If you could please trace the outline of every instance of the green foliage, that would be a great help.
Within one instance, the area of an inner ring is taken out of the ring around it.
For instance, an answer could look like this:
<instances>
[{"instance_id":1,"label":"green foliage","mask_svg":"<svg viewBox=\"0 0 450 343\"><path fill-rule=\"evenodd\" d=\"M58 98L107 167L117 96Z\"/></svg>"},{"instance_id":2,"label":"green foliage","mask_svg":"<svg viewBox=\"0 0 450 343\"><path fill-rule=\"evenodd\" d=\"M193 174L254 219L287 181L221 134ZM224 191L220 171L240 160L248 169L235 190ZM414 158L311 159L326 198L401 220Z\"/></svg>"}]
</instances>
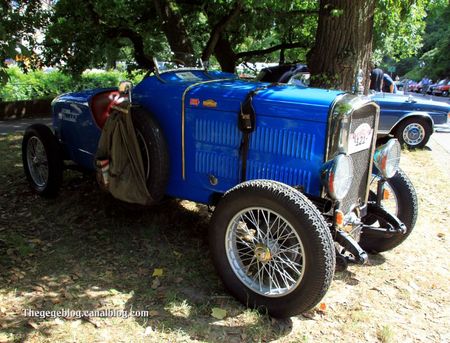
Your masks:
<instances>
[{"instance_id":1,"label":"green foliage","mask_svg":"<svg viewBox=\"0 0 450 343\"><path fill-rule=\"evenodd\" d=\"M425 32L423 35L423 46L414 57L400 59L398 62L385 60L387 64L396 66L398 75L404 75L410 79L419 80L425 76L429 77L435 81L450 76L450 27L448 24L448 19L450 16L450 6L446 0L434 0L429 3L427 10L427 16L424 22L426 25Z\"/></svg>"},{"instance_id":2,"label":"green foliage","mask_svg":"<svg viewBox=\"0 0 450 343\"><path fill-rule=\"evenodd\" d=\"M33 47L37 46L38 35L35 34L35 30L46 23L48 11L46 6L41 0L25 1L21 0L17 1L12 1L4 0L0 2L0 15L1 19L0 24L0 84L6 83L8 79L8 75L2 61L8 58L14 58L19 54L25 67L32 67L35 62Z\"/></svg>"},{"instance_id":3,"label":"green foliage","mask_svg":"<svg viewBox=\"0 0 450 343\"><path fill-rule=\"evenodd\" d=\"M6 69L10 81L0 89L0 97L3 101L22 100L53 97L62 93L94 88L112 87L116 87L121 80L130 80L134 83L138 82L143 78L143 73L138 73L128 74L124 72L114 71L103 72L99 71L89 71L85 72L79 77L74 77L58 71L45 72L41 71L31 71L26 74L16 67Z\"/></svg>"},{"instance_id":4,"label":"green foliage","mask_svg":"<svg viewBox=\"0 0 450 343\"><path fill-rule=\"evenodd\" d=\"M389 0L378 0L374 20L374 61L380 63L383 57L389 57L397 60L415 55L422 45L422 38L424 33L425 27L426 8L432 0L399 0L395 1Z\"/></svg>"},{"instance_id":5,"label":"green foliage","mask_svg":"<svg viewBox=\"0 0 450 343\"><path fill-rule=\"evenodd\" d=\"M423 53L420 59L424 65L422 72L423 75L427 75L435 80L450 76L450 26L448 22L450 15L450 6L448 2L440 0L442 1L437 1L431 10L427 23L426 34L422 51Z\"/></svg>"}]
</instances>

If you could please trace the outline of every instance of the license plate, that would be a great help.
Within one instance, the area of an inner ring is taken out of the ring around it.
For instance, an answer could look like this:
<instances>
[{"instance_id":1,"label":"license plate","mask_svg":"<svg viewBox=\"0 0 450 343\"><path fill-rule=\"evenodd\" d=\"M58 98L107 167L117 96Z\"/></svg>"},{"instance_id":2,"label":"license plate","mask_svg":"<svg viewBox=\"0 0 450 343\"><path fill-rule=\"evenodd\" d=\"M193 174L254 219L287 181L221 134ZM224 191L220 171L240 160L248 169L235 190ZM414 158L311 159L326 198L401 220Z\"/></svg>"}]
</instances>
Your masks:
<instances>
[{"instance_id":1,"label":"license plate","mask_svg":"<svg viewBox=\"0 0 450 343\"><path fill-rule=\"evenodd\" d=\"M363 123L358 126L354 132L349 134L349 143L348 147L349 151L348 153L351 154L368 149L370 148L372 141L373 134L373 130L368 123Z\"/></svg>"}]
</instances>

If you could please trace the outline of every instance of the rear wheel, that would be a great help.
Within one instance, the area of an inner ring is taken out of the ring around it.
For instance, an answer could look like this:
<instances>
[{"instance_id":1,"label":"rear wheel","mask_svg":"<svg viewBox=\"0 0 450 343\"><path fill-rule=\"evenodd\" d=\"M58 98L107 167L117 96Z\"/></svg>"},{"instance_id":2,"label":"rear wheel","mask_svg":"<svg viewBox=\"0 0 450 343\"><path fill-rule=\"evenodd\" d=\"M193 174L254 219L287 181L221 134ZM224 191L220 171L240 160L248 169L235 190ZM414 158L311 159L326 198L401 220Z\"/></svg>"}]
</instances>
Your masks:
<instances>
[{"instance_id":1,"label":"rear wheel","mask_svg":"<svg viewBox=\"0 0 450 343\"><path fill-rule=\"evenodd\" d=\"M159 125L154 119L152 115L141 108L137 108L132 110L132 119L143 161L147 187L149 193L156 202L161 200L165 194L169 173L169 161L167 147L162 131Z\"/></svg>"},{"instance_id":2,"label":"rear wheel","mask_svg":"<svg viewBox=\"0 0 450 343\"><path fill-rule=\"evenodd\" d=\"M331 234L323 217L311 202L298 191L284 184L267 180L253 180L239 185L227 192L216 208L212 220L209 235L210 246L214 264L225 285L233 295L245 305L265 310L275 317L287 317L301 313L314 307L325 294L331 282L335 268L335 251Z\"/></svg>"},{"instance_id":3,"label":"rear wheel","mask_svg":"<svg viewBox=\"0 0 450 343\"><path fill-rule=\"evenodd\" d=\"M423 148L428 141L432 133L432 128L429 122L426 119L413 117L403 120L399 125L395 131L394 135L399 141L401 145L405 144L408 148L412 149L417 148Z\"/></svg>"},{"instance_id":4,"label":"rear wheel","mask_svg":"<svg viewBox=\"0 0 450 343\"><path fill-rule=\"evenodd\" d=\"M63 169L63 162L58 141L49 127L42 124L34 124L26 129L22 143L22 158L25 174L30 185L33 190L40 195L46 197L52 197L57 195L62 181Z\"/></svg>"}]
</instances>

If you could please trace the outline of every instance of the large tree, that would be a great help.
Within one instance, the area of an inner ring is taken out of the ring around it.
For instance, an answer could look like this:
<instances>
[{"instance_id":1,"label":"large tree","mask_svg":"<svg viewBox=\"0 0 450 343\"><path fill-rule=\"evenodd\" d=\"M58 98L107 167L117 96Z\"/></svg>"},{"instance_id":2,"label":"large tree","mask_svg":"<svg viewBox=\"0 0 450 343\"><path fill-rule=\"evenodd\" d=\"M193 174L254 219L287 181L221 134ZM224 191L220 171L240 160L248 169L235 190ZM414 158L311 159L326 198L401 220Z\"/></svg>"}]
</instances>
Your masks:
<instances>
[{"instance_id":1,"label":"large tree","mask_svg":"<svg viewBox=\"0 0 450 343\"><path fill-rule=\"evenodd\" d=\"M109 60L130 57L130 50L134 61L142 68L150 67L152 55L161 55L168 51L193 53L206 59L214 57L225 71L232 71L239 62L276 54L282 51L292 60L304 55L313 40L318 10L317 1L230 0L196 1L154 0L150 2L133 2L118 0L111 7L111 0L90 0L79 2L75 8L70 0L59 0L54 6L51 24L46 28L45 54L47 63L60 65L72 72L76 73L88 67L108 64ZM294 47L296 51L289 55Z\"/></svg>"},{"instance_id":2,"label":"large tree","mask_svg":"<svg viewBox=\"0 0 450 343\"><path fill-rule=\"evenodd\" d=\"M362 83L368 86L367 78L369 74L372 51L373 29L375 5L375 0L354 1L350 0L320 0L319 21L315 44L308 57L308 63L311 74L311 84L318 87L351 90L355 83L355 77L361 69L365 78Z\"/></svg>"},{"instance_id":3,"label":"large tree","mask_svg":"<svg viewBox=\"0 0 450 343\"><path fill-rule=\"evenodd\" d=\"M45 33L45 40L42 47L46 64L58 66L74 73L79 73L88 67L114 67L116 61L134 62L138 68L152 68L152 57L157 54L165 59L170 57L169 50L192 53L218 63L224 71L233 71L237 64L247 61L286 62L305 61L308 51L316 44L310 62L315 71L322 63L320 49L328 55L341 43L325 39L323 27L351 20L352 27L338 25L338 31L332 36L347 37L346 48L337 55L338 61L351 62L350 49L355 51L360 48L350 44L351 38L349 32L359 38L360 33L355 27L364 29L372 18L374 1L342 1L348 7L340 8L340 1L322 1L319 21L319 0L156 0L147 1L125 0L87 0L74 3L70 0L58 0L10 1L0 0L3 20L0 24L0 44L17 47L15 37L25 37L22 32L23 23L34 23L26 26L26 31L38 29ZM407 56L418 49L423 28L421 21L427 2L440 0L378 0L375 15L375 47L378 55ZM28 15L25 6L46 17L41 3L53 4L51 20L30 21L35 15ZM337 73L345 72L344 78L347 85L350 73L348 68L337 67L323 75L338 80ZM9 20L11 11L23 17ZM318 21L322 27L317 30L319 40L315 40ZM341 84L330 82L330 86L341 87ZM357 64L361 64L359 55L355 60ZM322 77L317 84L325 85ZM8 30L2 29L6 21ZM10 52L0 57L14 54ZM6 7L9 14L4 15ZM408 40L413 43L405 44Z\"/></svg>"}]
</instances>

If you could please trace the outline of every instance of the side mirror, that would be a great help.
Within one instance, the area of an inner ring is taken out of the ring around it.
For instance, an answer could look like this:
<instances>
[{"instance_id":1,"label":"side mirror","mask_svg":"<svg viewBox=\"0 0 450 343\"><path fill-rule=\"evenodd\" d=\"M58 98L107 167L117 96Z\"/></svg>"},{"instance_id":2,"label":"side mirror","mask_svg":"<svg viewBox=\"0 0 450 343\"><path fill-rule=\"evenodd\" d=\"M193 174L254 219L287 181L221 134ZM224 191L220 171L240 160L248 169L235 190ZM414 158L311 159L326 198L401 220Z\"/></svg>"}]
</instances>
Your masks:
<instances>
[{"instance_id":1,"label":"side mirror","mask_svg":"<svg viewBox=\"0 0 450 343\"><path fill-rule=\"evenodd\" d=\"M127 95L130 102L131 104L131 98L132 82L128 81L122 81L119 83L118 90L122 95Z\"/></svg>"}]
</instances>

